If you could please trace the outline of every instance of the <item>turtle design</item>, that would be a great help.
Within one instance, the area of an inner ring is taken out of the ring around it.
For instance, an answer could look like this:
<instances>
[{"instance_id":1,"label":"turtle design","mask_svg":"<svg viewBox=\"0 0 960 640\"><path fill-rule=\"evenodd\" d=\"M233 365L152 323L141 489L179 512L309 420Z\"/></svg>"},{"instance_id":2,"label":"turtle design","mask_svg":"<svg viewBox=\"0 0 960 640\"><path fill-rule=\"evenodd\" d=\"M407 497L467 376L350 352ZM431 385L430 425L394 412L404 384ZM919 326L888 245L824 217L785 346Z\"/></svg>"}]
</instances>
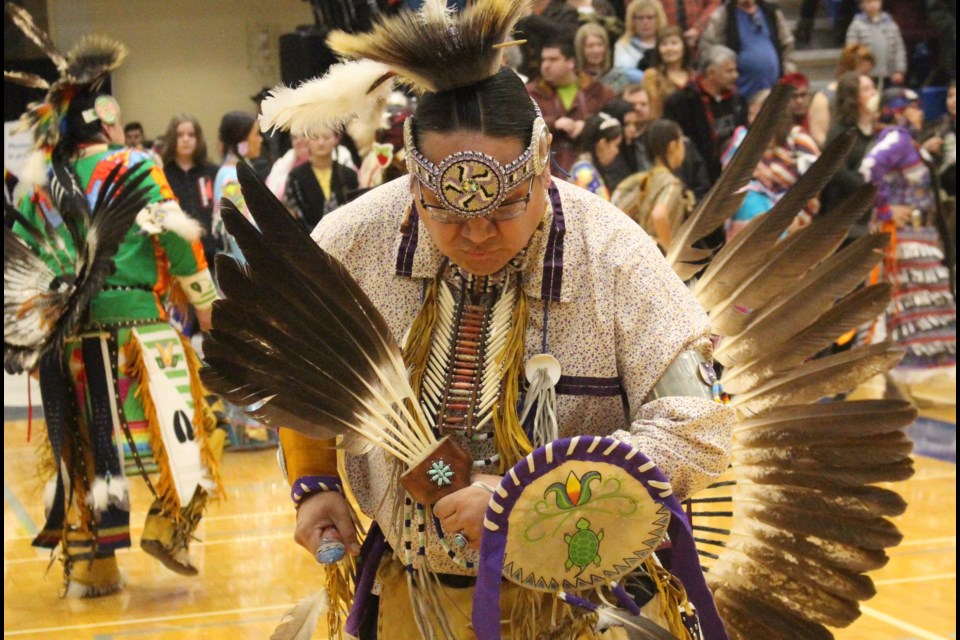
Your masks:
<instances>
[{"instance_id":1,"label":"turtle design","mask_svg":"<svg viewBox=\"0 0 960 640\"><path fill-rule=\"evenodd\" d=\"M575 577L579 577L589 564L601 565L601 557L598 552L600 544L604 536L604 531L595 532L590 529L591 523L585 518L580 518L576 524L577 531L573 534L564 534L564 541L568 546L568 558L565 564L566 571L575 566L580 568Z\"/></svg>"}]
</instances>

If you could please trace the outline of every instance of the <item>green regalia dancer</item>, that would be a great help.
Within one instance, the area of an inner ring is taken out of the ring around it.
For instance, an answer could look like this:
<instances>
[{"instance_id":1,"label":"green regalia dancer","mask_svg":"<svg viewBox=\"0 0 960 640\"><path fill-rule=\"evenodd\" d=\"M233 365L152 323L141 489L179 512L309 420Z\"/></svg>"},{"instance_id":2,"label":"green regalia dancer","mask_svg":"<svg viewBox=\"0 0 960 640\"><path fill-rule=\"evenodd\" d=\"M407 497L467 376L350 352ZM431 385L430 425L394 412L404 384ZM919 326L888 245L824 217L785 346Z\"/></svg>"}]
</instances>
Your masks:
<instances>
[{"instance_id":1,"label":"green regalia dancer","mask_svg":"<svg viewBox=\"0 0 960 640\"><path fill-rule=\"evenodd\" d=\"M199 377L200 364L190 344L167 323L165 302L192 303L202 324L209 322L209 309L216 296L199 241L200 225L181 211L162 172L145 153L117 146L123 135L118 104L100 88L106 75L120 64L127 50L108 38L85 37L66 55L60 54L26 12L8 2L7 9L20 28L49 55L62 76L53 84L30 74L5 72L5 79L48 91L43 101L31 104L21 121L33 132L35 143L25 178L32 186L14 215L14 229L5 231L4 276L5 369L12 372L38 371L51 454L46 492L46 524L33 542L36 546L62 549L66 595L85 597L107 594L123 587L114 551L130 545L128 474L143 475L155 499L149 511L140 545L169 569L188 576L198 573L188 555L188 542L201 517L207 496L221 493L216 465L224 439L206 405ZM133 201L125 184L137 184L139 200Z\"/></svg>"}]
</instances>

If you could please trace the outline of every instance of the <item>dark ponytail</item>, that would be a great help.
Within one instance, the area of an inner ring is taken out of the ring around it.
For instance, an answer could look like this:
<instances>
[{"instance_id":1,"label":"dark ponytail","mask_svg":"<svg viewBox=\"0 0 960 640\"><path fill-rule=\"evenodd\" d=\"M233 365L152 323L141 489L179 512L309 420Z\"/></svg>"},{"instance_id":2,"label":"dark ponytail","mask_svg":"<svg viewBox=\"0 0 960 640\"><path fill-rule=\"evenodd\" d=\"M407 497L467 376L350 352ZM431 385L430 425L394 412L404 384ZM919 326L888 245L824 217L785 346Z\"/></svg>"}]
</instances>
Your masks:
<instances>
[{"instance_id":1,"label":"dark ponytail","mask_svg":"<svg viewBox=\"0 0 960 640\"><path fill-rule=\"evenodd\" d=\"M255 117L250 113L242 111L234 111L224 115L221 121L219 129L219 139L223 146L223 154L232 153L239 156L238 148L239 144L247 139L256 121Z\"/></svg>"},{"instance_id":2,"label":"dark ponytail","mask_svg":"<svg viewBox=\"0 0 960 640\"><path fill-rule=\"evenodd\" d=\"M420 99L413 122L415 144L420 145L419 135L425 132L448 133L458 131L474 131L491 137L517 139L526 147L530 142L533 123L537 114L532 101L521 79L511 69L503 68L495 75L481 82L469 86L432 94L426 94Z\"/></svg>"}]
</instances>

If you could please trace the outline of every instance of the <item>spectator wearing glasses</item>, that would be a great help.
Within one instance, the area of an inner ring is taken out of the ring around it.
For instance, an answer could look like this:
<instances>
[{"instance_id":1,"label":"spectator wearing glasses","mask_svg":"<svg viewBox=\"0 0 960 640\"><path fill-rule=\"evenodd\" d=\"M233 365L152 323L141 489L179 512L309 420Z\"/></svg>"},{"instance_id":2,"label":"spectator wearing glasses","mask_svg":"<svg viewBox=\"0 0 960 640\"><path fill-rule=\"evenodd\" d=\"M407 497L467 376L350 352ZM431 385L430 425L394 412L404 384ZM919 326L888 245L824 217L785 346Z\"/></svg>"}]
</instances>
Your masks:
<instances>
[{"instance_id":1,"label":"spectator wearing glasses","mask_svg":"<svg viewBox=\"0 0 960 640\"><path fill-rule=\"evenodd\" d=\"M705 48L717 44L723 44L738 54L738 73L737 88L747 101L758 91L771 88L783 74L795 71L792 61L794 38L780 10L765 0L725 0L724 4L717 8L711 16L701 39L701 47Z\"/></svg>"},{"instance_id":2,"label":"spectator wearing glasses","mask_svg":"<svg viewBox=\"0 0 960 640\"><path fill-rule=\"evenodd\" d=\"M659 0L635 0L627 7L624 34L617 42L614 49L614 66L624 70L630 82L641 82L644 72L652 63L657 40L657 33L667 26L665 14Z\"/></svg>"},{"instance_id":3,"label":"spectator wearing glasses","mask_svg":"<svg viewBox=\"0 0 960 640\"><path fill-rule=\"evenodd\" d=\"M788 108L792 119L793 126L798 126L802 128L805 133L810 134L809 112L810 110L810 99L809 80L806 75L800 72L796 72L785 75L781 78L780 82L794 88L795 90Z\"/></svg>"}]
</instances>

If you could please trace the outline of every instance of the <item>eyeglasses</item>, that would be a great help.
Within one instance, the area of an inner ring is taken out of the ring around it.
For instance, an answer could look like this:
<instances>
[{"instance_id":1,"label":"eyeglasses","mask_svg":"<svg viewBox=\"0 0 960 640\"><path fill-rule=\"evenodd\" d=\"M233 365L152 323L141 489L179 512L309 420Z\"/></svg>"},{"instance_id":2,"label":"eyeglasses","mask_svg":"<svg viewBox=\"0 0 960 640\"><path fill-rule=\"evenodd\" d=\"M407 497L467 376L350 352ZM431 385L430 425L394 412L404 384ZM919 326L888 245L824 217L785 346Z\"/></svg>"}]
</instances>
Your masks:
<instances>
[{"instance_id":1,"label":"eyeglasses","mask_svg":"<svg viewBox=\"0 0 960 640\"><path fill-rule=\"evenodd\" d=\"M761 33L764 29L765 24L761 16L759 11L755 11L751 16L754 27L755 33Z\"/></svg>"},{"instance_id":2,"label":"eyeglasses","mask_svg":"<svg viewBox=\"0 0 960 640\"><path fill-rule=\"evenodd\" d=\"M488 214L475 217L481 217L495 223L507 221L516 218L525 212L532 195L536 175L529 177L529 185L525 196L517 199L505 202ZM459 225L472 219L457 214L439 205L427 203L423 194L423 185L421 180L417 178L418 197L421 208L431 219L442 224Z\"/></svg>"}]
</instances>

